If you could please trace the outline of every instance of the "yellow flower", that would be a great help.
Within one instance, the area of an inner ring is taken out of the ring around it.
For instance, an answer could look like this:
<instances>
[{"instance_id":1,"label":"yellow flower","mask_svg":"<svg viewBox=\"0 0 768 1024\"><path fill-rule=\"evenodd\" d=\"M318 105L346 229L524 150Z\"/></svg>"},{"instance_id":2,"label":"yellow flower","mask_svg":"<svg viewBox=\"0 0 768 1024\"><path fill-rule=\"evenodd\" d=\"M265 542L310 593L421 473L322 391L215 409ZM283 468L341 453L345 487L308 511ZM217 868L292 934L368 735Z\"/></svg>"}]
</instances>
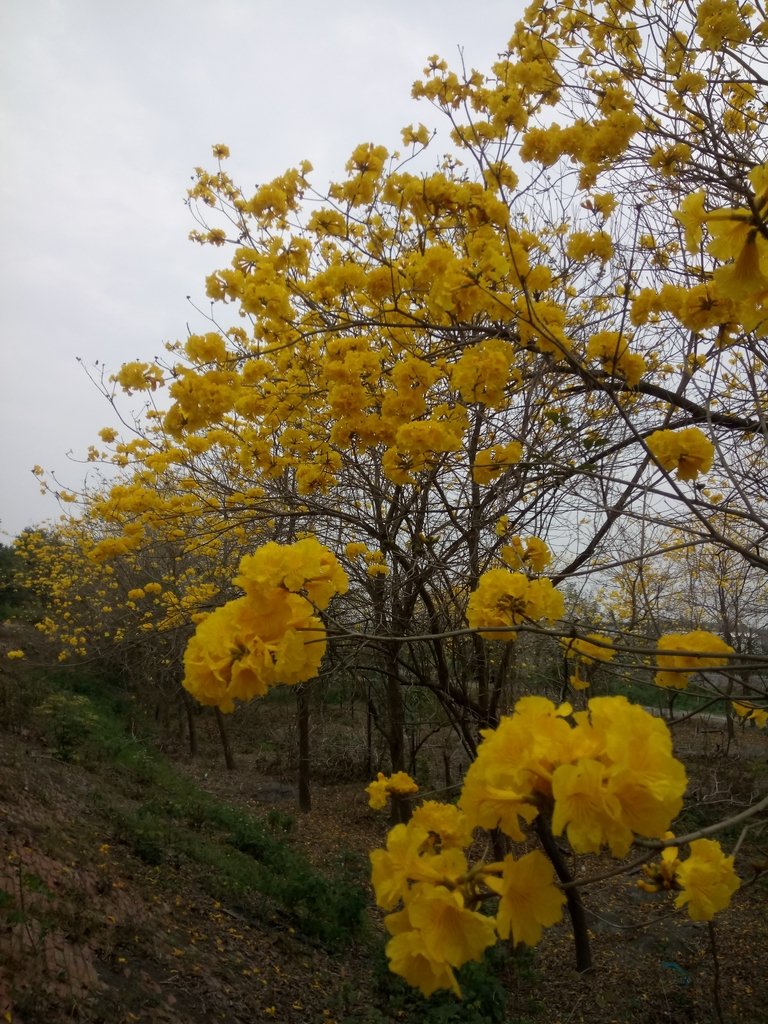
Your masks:
<instances>
[{"instance_id":1,"label":"yellow flower","mask_svg":"<svg viewBox=\"0 0 768 1024\"><path fill-rule=\"evenodd\" d=\"M523 540L517 535L510 539L510 544L502 547L500 554L502 559L513 569L528 569L537 573L542 572L552 561L552 554L546 543L538 537L530 537L523 546Z\"/></svg>"},{"instance_id":2,"label":"yellow flower","mask_svg":"<svg viewBox=\"0 0 768 1024\"><path fill-rule=\"evenodd\" d=\"M371 577L375 577L379 576L384 577L388 575L390 570L388 566L379 562L368 564L366 572Z\"/></svg>"},{"instance_id":3,"label":"yellow flower","mask_svg":"<svg viewBox=\"0 0 768 1024\"><path fill-rule=\"evenodd\" d=\"M512 629L495 632L487 632L488 627L512 626L542 619L555 620L563 615L564 603L562 594L556 590L549 579L530 580L523 573L512 573L504 569L492 569L481 576L477 588L470 597L467 609L467 620L471 628L476 629L487 639L514 640L517 634L516 630Z\"/></svg>"},{"instance_id":4,"label":"yellow flower","mask_svg":"<svg viewBox=\"0 0 768 1024\"><path fill-rule=\"evenodd\" d=\"M594 194L592 200L594 210L605 218L609 217L617 205L617 201L614 195L610 193Z\"/></svg>"},{"instance_id":5,"label":"yellow flower","mask_svg":"<svg viewBox=\"0 0 768 1024\"><path fill-rule=\"evenodd\" d=\"M281 545L270 541L252 554L244 556L241 560L238 574L234 580L252 600L261 605L270 604L277 596L274 591L281 589L297 594L302 594L318 608L325 609L334 595L345 593L348 588L348 578L332 552L321 544L312 536L290 545Z\"/></svg>"},{"instance_id":6,"label":"yellow flower","mask_svg":"<svg viewBox=\"0 0 768 1024\"><path fill-rule=\"evenodd\" d=\"M609 845L614 856L625 856L635 833L655 837L662 837L681 806L687 779L683 765L673 757L669 730L665 723L622 697L590 699L587 712L575 712L576 727L571 732L566 754L551 775L551 791L554 799L553 830L558 835L565 830L575 852L597 852L603 844Z\"/></svg>"},{"instance_id":7,"label":"yellow flower","mask_svg":"<svg viewBox=\"0 0 768 1024\"><path fill-rule=\"evenodd\" d=\"M704 208L705 200L705 193L703 189L688 195L682 202L678 210L673 211L673 217L680 222L684 230L685 236L685 245L687 252L696 253L701 244L703 235L703 225L708 217Z\"/></svg>"},{"instance_id":8,"label":"yellow flower","mask_svg":"<svg viewBox=\"0 0 768 1024\"><path fill-rule=\"evenodd\" d=\"M591 664L596 661L607 662L613 660L616 652L613 648L611 639L604 635L590 632L585 638L561 638L561 644L566 648L566 658L578 658L586 664Z\"/></svg>"},{"instance_id":9,"label":"yellow flower","mask_svg":"<svg viewBox=\"0 0 768 1024\"><path fill-rule=\"evenodd\" d=\"M714 446L699 428L693 427L676 430L661 430L653 432L646 440L648 448L660 466L667 471L676 470L678 478L685 481L695 479L699 473L708 472L712 465L714 454Z\"/></svg>"},{"instance_id":10,"label":"yellow flower","mask_svg":"<svg viewBox=\"0 0 768 1024\"><path fill-rule=\"evenodd\" d=\"M700 839L691 843L691 855L677 867L676 877L683 890L674 902L679 907L687 906L688 915L695 921L711 921L716 912L727 907L734 892L739 888L741 883L733 868L733 857L725 857L718 842L706 839Z\"/></svg>"},{"instance_id":11,"label":"yellow flower","mask_svg":"<svg viewBox=\"0 0 768 1024\"><path fill-rule=\"evenodd\" d=\"M369 807L375 810L380 810L386 807L388 792L387 777L381 772L379 772L376 780L370 783L365 790L369 797Z\"/></svg>"},{"instance_id":12,"label":"yellow flower","mask_svg":"<svg viewBox=\"0 0 768 1024\"><path fill-rule=\"evenodd\" d=\"M700 37L702 47L717 54L726 44L737 45L750 37L750 29L743 17L737 0L702 0L697 4L695 33Z\"/></svg>"},{"instance_id":13,"label":"yellow flower","mask_svg":"<svg viewBox=\"0 0 768 1024\"><path fill-rule=\"evenodd\" d=\"M757 235L755 228L749 234L735 262L728 266L717 268L712 276L719 292L726 297L738 301L744 299L764 299L768 293L768 248L763 238Z\"/></svg>"},{"instance_id":14,"label":"yellow flower","mask_svg":"<svg viewBox=\"0 0 768 1024\"><path fill-rule=\"evenodd\" d=\"M642 356L630 352L627 339L622 337L619 332L609 331L602 331L590 337L587 348L587 358L600 360L603 371L609 374L621 376L625 378L628 384L635 386L646 371L646 363Z\"/></svg>"},{"instance_id":15,"label":"yellow flower","mask_svg":"<svg viewBox=\"0 0 768 1024\"><path fill-rule=\"evenodd\" d=\"M417 783L406 773L402 771L398 771L391 776L388 781L388 787L391 792L398 795L407 795L417 793L419 788Z\"/></svg>"},{"instance_id":16,"label":"yellow flower","mask_svg":"<svg viewBox=\"0 0 768 1024\"><path fill-rule=\"evenodd\" d=\"M386 849L378 849L371 852L370 857L372 868L372 882L378 906L386 910L392 909L407 894L409 887L409 880L415 872L418 859L429 838L428 829L410 824L397 824L387 835Z\"/></svg>"},{"instance_id":17,"label":"yellow flower","mask_svg":"<svg viewBox=\"0 0 768 1024\"><path fill-rule=\"evenodd\" d=\"M764 708L757 707L753 702L742 701L732 701L733 708L740 717L744 717L755 722L758 727L764 728L768 722L768 707Z\"/></svg>"},{"instance_id":18,"label":"yellow flower","mask_svg":"<svg viewBox=\"0 0 768 1024\"><path fill-rule=\"evenodd\" d=\"M472 830L468 820L459 808L451 804L445 804L434 801L426 801L414 810L411 820L414 827L424 828L439 838L441 849L456 848L463 849L469 846L472 840Z\"/></svg>"},{"instance_id":19,"label":"yellow flower","mask_svg":"<svg viewBox=\"0 0 768 1024\"><path fill-rule=\"evenodd\" d=\"M522 447L517 441L513 441L508 444L495 445L477 452L472 468L472 477L474 482L483 485L489 484L512 465L519 462L522 454Z\"/></svg>"},{"instance_id":20,"label":"yellow flower","mask_svg":"<svg viewBox=\"0 0 768 1024\"><path fill-rule=\"evenodd\" d=\"M658 892L662 890L669 890L675 887L676 875L679 864L679 847L667 847L662 850L660 861L645 865L642 870L645 877L637 882L638 886L648 892ZM663 838L668 839L673 838L673 832L667 832Z\"/></svg>"},{"instance_id":21,"label":"yellow flower","mask_svg":"<svg viewBox=\"0 0 768 1024\"><path fill-rule=\"evenodd\" d=\"M383 809L386 805L387 798L390 793L403 796L418 793L419 786L407 773L400 771L388 777L381 772L378 773L377 779L366 787L366 791L369 795L369 806L373 809Z\"/></svg>"},{"instance_id":22,"label":"yellow flower","mask_svg":"<svg viewBox=\"0 0 768 1024\"><path fill-rule=\"evenodd\" d=\"M6 657L12 660L23 659L25 656L25 652L20 649L7 650Z\"/></svg>"},{"instance_id":23,"label":"yellow flower","mask_svg":"<svg viewBox=\"0 0 768 1024\"><path fill-rule=\"evenodd\" d=\"M622 822L621 807L617 797L608 790L606 766L598 760L582 758L577 763L560 765L555 771L552 778L552 790L555 802L552 824L553 833L560 836L565 829L572 849L578 853L598 853L603 844L609 845L613 856L625 857L634 837L629 827Z\"/></svg>"},{"instance_id":24,"label":"yellow flower","mask_svg":"<svg viewBox=\"0 0 768 1024\"><path fill-rule=\"evenodd\" d=\"M576 690L584 690L590 687L590 683L589 679L583 678L580 674L579 666L577 665L576 669L569 677L569 684Z\"/></svg>"},{"instance_id":25,"label":"yellow flower","mask_svg":"<svg viewBox=\"0 0 768 1024\"><path fill-rule=\"evenodd\" d=\"M734 649L720 638L708 631L696 630L685 634L666 634L660 638L657 645L658 653L656 659L659 670L655 676L655 684L669 688L682 689L687 687L691 672L703 669L724 667L727 663L727 657L710 656L734 654ZM672 653L676 651L693 653L688 654Z\"/></svg>"},{"instance_id":26,"label":"yellow flower","mask_svg":"<svg viewBox=\"0 0 768 1024\"><path fill-rule=\"evenodd\" d=\"M412 124L401 130L402 141L404 146L417 145L424 146L428 143L430 135L429 131L423 124L419 124L418 128L414 128Z\"/></svg>"},{"instance_id":27,"label":"yellow flower","mask_svg":"<svg viewBox=\"0 0 768 1024\"><path fill-rule=\"evenodd\" d=\"M427 828L412 820L407 825L399 824L390 830L387 837L386 849L378 849L371 852L372 882L378 905L387 910L393 909L400 900L407 898L412 883L444 884L454 888L467 873L466 857L461 849L450 847L439 853L435 852L433 838Z\"/></svg>"},{"instance_id":28,"label":"yellow flower","mask_svg":"<svg viewBox=\"0 0 768 1024\"><path fill-rule=\"evenodd\" d=\"M471 960L480 960L484 950L495 942L495 925L493 919L465 908L463 894L457 890L450 891L442 886L421 885L417 887L413 896L407 903L408 916L412 927L419 931L426 953L436 960L440 956L453 967L459 967Z\"/></svg>"},{"instance_id":29,"label":"yellow flower","mask_svg":"<svg viewBox=\"0 0 768 1024\"><path fill-rule=\"evenodd\" d=\"M469 403L479 402L494 408L502 408L506 402L506 389L513 376L512 367L515 353L513 347L507 342L497 339L491 339L466 349L451 371L451 381L458 390L463 401Z\"/></svg>"},{"instance_id":30,"label":"yellow flower","mask_svg":"<svg viewBox=\"0 0 768 1024\"><path fill-rule=\"evenodd\" d=\"M534 851L516 860L511 854L506 856L503 862L503 873L500 879L489 877L485 880L489 888L500 895L496 924L499 936L503 939L509 938L515 945L521 943L534 947L541 937L543 928L553 925L562 918L562 909L566 899L565 894L554 885L554 875L552 865L541 851Z\"/></svg>"},{"instance_id":31,"label":"yellow flower","mask_svg":"<svg viewBox=\"0 0 768 1024\"><path fill-rule=\"evenodd\" d=\"M366 544L362 542L350 542L345 547L345 553L348 558L355 558L365 553L368 549Z\"/></svg>"},{"instance_id":32,"label":"yellow flower","mask_svg":"<svg viewBox=\"0 0 768 1024\"><path fill-rule=\"evenodd\" d=\"M461 997L461 992L453 970L443 957L433 958L427 952L419 932L410 928L407 909L397 914L389 915L384 921L393 938L388 942L386 949L390 970L404 978L408 984L420 990L425 997L432 995L436 990L444 988L452 990L457 997Z\"/></svg>"},{"instance_id":33,"label":"yellow flower","mask_svg":"<svg viewBox=\"0 0 768 1024\"><path fill-rule=\"evenodd\" d=\"M509 527L509 515L504 514L496 522L494 529L496 536L501 537L505 536Z\"/></svg>"},{"instance_id":34,"label":"yellow flower","mask_svg":"<svg viewBox=\"0 0 768 1024\"><path fill-rule=\"evenodd\" d=\"M613 252L613 245L609 234L602 231L591 233L577 231L570 235L567 245L567 253L570 258L578 261L590 258L595 258L605 261L609 259Z\"/></svg>"},{"instance_id":35,"label":"yellow flower","mask_svg":"<svg viewBox=\"0 0 768 1024\"><path fill-rule=\"evenodd\" d=\"M271 685L303 682L316 675L325 650L325 628L320 619L312 614L312 608L303 597L274 587L268 603L261 603L248 596L231 601L217 609L200 622L185 651L183 686L202 703L218 706L222 711L232 712L235 700L247 701L265 694Z\"/></svg>"},{"instance_id":36,"label":"yellow flower","mask_svg":"<svg viewBox=\"0 0 768 1024\"><path fill-rule=\"evenodd\" d=\"M552 773L558 764L572 757L571 744L573 732L564 718L572 710L567 704L558 708L546 698L530 696L518 701L512 716L504 716L496 730L485 730L476 759L470 766L466 776L459 803L470 825L491 829L499 827L515 841L525 839L520 827L520 819L530 824L538 814L536 795L550 797Z\"/></svg>"},{"instance_id":37,"label":"yellow flower","mask_svg":"<svg viewBox=\"0 0 768 1024\"><path fill-rule=\"evenodd\" d=\"M657 147L649 159L649 166L658 169L663 176L670 177L680 170L681 166L688 163L691 157L691 148L685 143L676 143L669 147Z\"/></svg>"}]
</instances>

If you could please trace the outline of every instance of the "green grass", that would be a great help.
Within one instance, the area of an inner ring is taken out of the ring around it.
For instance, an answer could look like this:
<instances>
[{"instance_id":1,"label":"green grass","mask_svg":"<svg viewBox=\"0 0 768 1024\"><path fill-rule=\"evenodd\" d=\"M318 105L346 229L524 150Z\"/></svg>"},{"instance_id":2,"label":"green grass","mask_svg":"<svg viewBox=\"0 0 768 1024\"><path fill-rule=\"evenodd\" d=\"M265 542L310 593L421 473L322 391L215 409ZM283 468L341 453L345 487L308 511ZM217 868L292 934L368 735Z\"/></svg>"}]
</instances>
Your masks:
<instances>
[{"instance_id":1,"label":"green grass","mask_svg":"<svg viewBox=\"0 0 768 1024\"><path fill-rule=\"evenodd\" d=\"M254 914L267 921L283 920L302 936L333 948L346 945L359 933L366 898L361 886L362 866L341 855L331 877L320 873L287 840L293 820L282 813L271 813L263 820L214 798L183 776L167 758L151 747L151 723L143 723L131 701L101 680L61 672L50 679L50 689L32 715L59 759L78 764L99 774L106 781L94 803L112 826L116 839L149 865L162 865L171 870L183 865L197 874L204 890L245 914ZM135 734L137 720L144 733ZM129 717L133 725L130 732L125 725Z\"/></svg>"},{"instance_id":2,"label":"green grass","mask_svg":"<svg viewBox=\"0 0 768 1024\"><path fill-rule=\"evenodd\" d=\"M625 695L631 702L647 707L660 709L667 712L672 706L674 717L680 717L699 710L711 715L725 715L730 707L730 701L725 698L715 699L716 695L711 690L693 681L685 690L674 690L653 685L650 681L637 681L614 678L607 684L602 684L599 688L600 693Z\"/></svg>"},{"instance_id":3,"label":"green grass","mask_svg":"<svg viewBox=\"0 0 768 1024\"><path fill-rule=\"evenodd\" d=\"M380 954L375 973L375 987L381 1005L387 1007L387 1016L374 1009L342 1018L342 1024L383 1024L393 1018L411 1024L525 1024L522 1018L510 1023L506 1016L507 993L502 975L510 974L510 958L508 953L498 946L487 951L481 962L469 962L455 973L462 992L462 998L459 1002L451 992L440 990L427 999L389 970L384 957Z\"/></svg>"}]
</instances>

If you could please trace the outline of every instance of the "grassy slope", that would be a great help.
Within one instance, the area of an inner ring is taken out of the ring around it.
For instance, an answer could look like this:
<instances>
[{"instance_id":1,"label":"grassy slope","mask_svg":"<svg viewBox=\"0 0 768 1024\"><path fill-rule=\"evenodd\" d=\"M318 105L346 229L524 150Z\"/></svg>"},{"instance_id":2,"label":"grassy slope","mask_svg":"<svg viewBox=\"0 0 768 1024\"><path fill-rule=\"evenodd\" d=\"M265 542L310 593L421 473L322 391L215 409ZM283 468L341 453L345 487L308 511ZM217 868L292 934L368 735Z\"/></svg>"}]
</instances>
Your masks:
<instances>
[{"instance_id":1,"label":"grassy slope","mask_svg":"<svg viewBox=\"0 0 768 1024\"><path fill-rule=\"evenodd\" d=\"M19 664L4 667L0 691L0 1018L31 1024L161 1022L184 1024L270 1020L348 1024L469 1024L505 1020L513 1024L622 1021L649 1024L670 1020L714 1021L707 933L653 899L639 898L631 882L598 886L587 893L598 972L591 978L575 977L567 926L549 930L536 953L512 957L500 949L493 969L468 965L463 1004L448 996L424 1002L383 970L381 924L368 904L364 857L346 855L345 841L364 852L385 827L365 812L350 813L355 783L318 793L318 808L291 828L293 818L276 808L265 815L242 795L247 766L236 773L182 769L157 752L148 728L136 730L137 711L103 685L25 672ZM766 1024L755 997L768 949L764 885L746 889L718 927L726 1020ZM718 786L749 787L746 764L737 752L729 759L691 761L696 789L706 796L707 779L716 771Z\"/></svg>"}]
</instances>

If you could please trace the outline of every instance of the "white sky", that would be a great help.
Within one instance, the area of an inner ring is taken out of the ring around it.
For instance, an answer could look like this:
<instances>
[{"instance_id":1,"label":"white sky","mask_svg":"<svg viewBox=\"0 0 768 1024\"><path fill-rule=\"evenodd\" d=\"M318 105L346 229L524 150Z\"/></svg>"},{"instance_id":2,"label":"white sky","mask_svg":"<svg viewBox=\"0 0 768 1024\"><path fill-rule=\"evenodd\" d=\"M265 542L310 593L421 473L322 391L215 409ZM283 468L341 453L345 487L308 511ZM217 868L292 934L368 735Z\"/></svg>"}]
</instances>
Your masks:
<instances>
[{"instance_id":1,"label":"white sky","mask_svg":"<svg viewBox=\"0 0 768 1024\"><path fill-rule=\"evenodd\" d=\"M185 296L204 304L204 276L226 262L226 250L197 246L186 238L194 223L183 201L194 166L213 167L209 146L225 141L233 152L227 169L246 190L306 158L314 164L313 182L319 187L339 175L354 145L368 140L396 148L404 124L436 122L428 106L410 99L410 88L430 54L438 53L455 66L461 44L467 64L485 70L504 47L525 4L518 0L397 0L327 0L322 4L269 0L5 0L0 7L0 475L0 541L6 541L26 526L59 516L55 500L41 497L31 470L36 463L55 473L63 485L78 488L86 468L70 459L82 457L102 426L115 425L113 413L75 360L104 362L111 372L130 359L152 359L166 342L204 328Z\"/></svg>"}]
</instances>

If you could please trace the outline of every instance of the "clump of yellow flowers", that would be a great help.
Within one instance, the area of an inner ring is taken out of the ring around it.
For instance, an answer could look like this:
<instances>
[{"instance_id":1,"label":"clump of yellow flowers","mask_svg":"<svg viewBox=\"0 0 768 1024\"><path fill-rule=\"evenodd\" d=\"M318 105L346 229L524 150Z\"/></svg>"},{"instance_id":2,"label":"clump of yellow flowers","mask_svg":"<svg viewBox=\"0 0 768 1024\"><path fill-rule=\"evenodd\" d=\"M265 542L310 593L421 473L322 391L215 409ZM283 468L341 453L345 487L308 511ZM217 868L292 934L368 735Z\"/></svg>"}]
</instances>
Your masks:
<instances>
[{"instance_id":1,"label":"clump of yellow flowers","mask_svg":"<svg viewBox=\"0 0 768 1024\"><path fill-rule=\"evenodd\" d=\"M494 568L480 576L477 587L470 597L467 609L467 620L471 628L477 629L483 638L501 640L513 640L517 634L516 626L543 619L554 621L562 617L564 610L564 599L547 578L531 579L523 573L514 573L502 568Z\"/></svg>"},{"instance_id":2,"label":"clump of yellow flowers","mask_svg":"<svg viewBox=\"0 0 768 1024\"><path fill-rule=\"evenodd\" d=\"M733 868L733 856L725 857L719 843L708 839L699 839L690 842L691 855L687 860L681 861L677 847L666 847L663 851L659 862L644 866L643 871L644 877L638 882L638 886L649 892L681 889L674 903L679 908L685 907L691 919L697 921L711 921L715 913L729 905L731 896L740 887L740 882Z\"/></svg>"},{"instance_id":3,"label":"clump of yellow flowers","mask_svg":"<svg viewBox=\"0 0 768 1024\"><path fill-rule=\"evenodd\" d=\"M592 666L600 662L604 663L612 661L616 653L611 639L603 634L591 633L584 638L561 638L561 644L564 648L566 658L570 661L575 661L575 670L569 677L570 686L578 690L585 689L590 685L589 679L582 676L581 671L587 669L587 675Z\"/></svg>"},{"instance_id":4,"label":"clump of yellow flowers","mask_svg":"<svg viewBox=\"0 0 768 1024\"><path fill-rule=\"evenodd\" d=\"M428 800L416 809L409 822L390 829L385 848L371 852L372 880L378 905L389 912L384 922L391 936L386 948L390 969L427 996L444 987L461 995L455 971L470 960L478 960L498 939L535 946L545 928L560 921L566 896L545 853L536 849L517 857L511 853L498 862L469 861L476 829L499 829L512 841L522 843L531 840L523 829L541 819L556 837L565 835L574 854L597 853L607 846L613 856L623 859L637 836L669 841L669 825L681 808L686 782L685 768L674 756L667 724L622 697L593 698L585 711L575 711L568 703L558 706L540 696L522 698L495 729L485 730L476 758L467 773L457 806ZM647 868L646 877L652 880L666 871L667 887L681 889L676 905L686 906L693 920L706 920L727 905L740 882L716 842L702 839L691 844L691 857L681 862L676 851L664 850L661 865ZM388 787L402 793L416 788L402 772L388 780L383 775L368 788L372 806L383 806Z\"/></svg>"},{"instance_id":5,"label":"clump of yellow flowers","mask_svg":"<svg viewBox=\"0 0 768 1024\"><path fill-rule=\"evenodd\" d=\"M695 630L684 634L672 633L663 635L658 642L656 659L659 671L655 675L655 684L674 689L684 689L688 685L690 674L698 670L720 668L727 664L729 655L734 653L733 647L711 632L704 630Z\"/></svg>"},{"instance_id":6,"label":"clump of yellow flowers","mask_svg":"<svg viewBox=\"0 0 768 1024\"><path fill-rule=\"evenodd\" d=\"M369 798L369 806L373 809L382 809L386 806L388 797L393 794L401 796L406 796L418 792L418 785L404 771L399 771L389 776L379 771L376 779L365 788Z\"/></svg>"},{"instance_id":7,"label":"clump of yellow flowers","mask_svg":"<svg viewBox=\"0 0 768 1024\"><path fill-rule=\"evenodd\" d=\"M663 469L670 472L674 470L680 480L686 481L695 480L698 474L708 472L712 465L714 454L714 446L700 429L694 427L677 430L659 430L652 433L647 439L646 443L654 458Z\"/></svg>"},{"instance_id":8,"label":"clump of yellow flowers","mask_svg":"<svg viewBox=\"0 0 768 1024\"><path fill-rule=\"evenodd\" d=\"M326 630L316 611L325 609L333 596L346 591L348 584L347 576L332 553L314 538L308 537L288 546L270 542L242 558L234 581L246 593L209 613L199 624L187 647L184 659L184 687L201 703L216 706L227 713L233 710L235 700L247 701L265 694L272 685L301 683L316 675L326 647Z\"/></svg>"}]
</instances>

